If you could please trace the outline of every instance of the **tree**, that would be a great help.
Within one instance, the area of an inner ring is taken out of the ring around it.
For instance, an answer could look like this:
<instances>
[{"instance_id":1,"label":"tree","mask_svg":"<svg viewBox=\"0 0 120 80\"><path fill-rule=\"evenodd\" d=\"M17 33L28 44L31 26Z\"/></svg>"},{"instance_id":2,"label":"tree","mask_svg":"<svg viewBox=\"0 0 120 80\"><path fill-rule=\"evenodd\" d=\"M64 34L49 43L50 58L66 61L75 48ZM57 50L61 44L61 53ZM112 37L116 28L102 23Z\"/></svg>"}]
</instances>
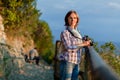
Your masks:
<instances>
[{"instance_id":1,"label":"tree","mask_svg":"<svg viewBox=\"0 0 120 80\"><path fill-rule=\"evenodd\" d=\"M98 42L94 42L94 45L93 46L95 50L99 53L100 51L98 46Z\"/></svg>"},{"instance_id":2,"label":"tree","mask_svg":"<svg viewBox=\"0 0 120 80\"><path fill-rule=\"evenodd\" d=\"M35 44L36 44L39 49L40 55L42 55L42 57L48 61L50 63L49 61L52 61L53 55L54 51L53 53L54 49L54 46L52 42L53 42L53 37L50 29L48 24L44 21L40 21L37 28L36 27L36 31L35 31L33 36Z\"/></svg>"},{"instance_id":3,"label":"tree","mask_svg":"<svg viewBox=\"0 0 120 80\"><path fill-rule=\"evenodd\" d=\"M11 35L15 37L15 36L19 36L21 35L23 36L31 39L31 36L34 41L34 42L38 48L40 53L44 56L45 55L49 56L48 57L48 60L49 62L51 58L52 60L53 50L54 52L52 37L53 39L48 23L39 19L42 14L39 10L36 9L36 0L1 0L0 3L1 5L2 3L3 8L1 12L0 11L0 15L1 13L4 19L5 30L7 35L11 36ZM27 45L27 40L26 43Z\"/></svg>"},{"instance_id":4,"label":"tree","mask_svg":"<svg viewBox=\"0 0 120 80\"><path fill-rule=\"evenodd\" d=\"M103 52L108 52L113 53L115 49L116 49L114 44L111 42L107 42L103 45L101 45L102 51Z\"/></svg>"},{"instance_id":5,"label":"tree","mask_svg":"<svg viewBox=\"0 0 120 80\"><path fill-rule=\"evenodd\" d=\"M32 28L36 27L39 20L39 18L42 13L38 12L40 11L36 9L36 4L32 4L35 3L36 0L2 0L3 6L4 6L1 13L4 18L4 24L6 28L7 31L11 30L9 29L14 30L21 30L20 28L22 28L22 30L28 30L26 31L31 30L31 26Z\"/></svg>"}]
</instances>

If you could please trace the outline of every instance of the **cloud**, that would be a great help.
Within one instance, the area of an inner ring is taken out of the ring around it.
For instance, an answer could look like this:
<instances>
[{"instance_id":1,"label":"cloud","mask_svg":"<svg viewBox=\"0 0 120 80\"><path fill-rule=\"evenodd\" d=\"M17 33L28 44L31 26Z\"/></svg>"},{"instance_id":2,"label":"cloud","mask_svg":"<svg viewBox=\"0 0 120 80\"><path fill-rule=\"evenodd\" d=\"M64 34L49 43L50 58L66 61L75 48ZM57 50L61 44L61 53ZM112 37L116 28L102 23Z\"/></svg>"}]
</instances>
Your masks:
<instances>
[{"instance_id":1,"label":"cloud","mask_svg":"<svg viewBox=\"0 0 120 80\"><path fill-rule=\"evenodd\" d=\"M109 1L108 6L109 6L115 9L120 9L120 3L110 2Z\"/></svg>"}]
</instances>

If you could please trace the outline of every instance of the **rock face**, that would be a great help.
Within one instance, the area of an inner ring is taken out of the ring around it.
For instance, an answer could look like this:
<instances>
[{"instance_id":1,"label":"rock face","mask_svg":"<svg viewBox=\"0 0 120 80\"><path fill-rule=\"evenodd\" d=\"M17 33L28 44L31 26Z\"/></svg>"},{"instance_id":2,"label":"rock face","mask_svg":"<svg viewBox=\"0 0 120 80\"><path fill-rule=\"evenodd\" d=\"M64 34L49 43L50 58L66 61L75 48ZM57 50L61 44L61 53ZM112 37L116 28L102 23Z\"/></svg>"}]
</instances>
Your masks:
<instances>
[{"instance_id":1,"label":"rock face","mask_svg":"<svg viewBox=\"0 0 120 80\"><path fill-rule=\"evenodd\" d=\"M43 60L40 60L39 66L33 63L29 64L31 63L26 63L23 56L21 54L19 57L14 55L15 54L19 54L15 52L14 48L13 48L9 46L4 44L0 44L0 80L54 80L53 77L53 71L52 66L50 66L46 64L45 64Z\"/></svg>"},{"instance_id":2,"label":"rock face","mask_svg":"<svg viewBox=\"0 0 120 80\"><path fill-rule=\"evenodd\" d=\"M3 20L3 19L0 15L0 43L5 43L6 41L6 35L4 31Z\"/></svg>"},{"instance_id":3,"label":"rock face","mask_svg":"<svg viewBox=\"0 0 120 80\"><path fill-rule=\"evenodd\" d=\"M0 77L5 79L12 73L14 73L14 71L19 71L20 68L24 66L25 62L23 56L21 55L18 56L20 57L14 55L16 54L20 54L16 52L13 47L10 47L10 46L6 44L0 43L0 75L1 73Z\"/></svg>"},{"instance_id":4,"label":"rock face","mask_svg":"<svg viewBox=\"0 0 120 80\"><path fill-rule=\"evenodd\" d=\"M17 38L11 37L7 37L6 33L4 31L3 20L1 16L0 17L0 80L53 80L53 71L52 66L46 65L43 60L40 60L40 65L38 66L34 64L26 63L24 59L24 55L22 54L22 50L24 53L28 53L29 49L33 48L34 44L32 40L29 40L31 44L28 45L25 50L23 50L23 46L24 48L26 44L24 43L26 40L26 38L22 37L23 38L15 37Z\"/></svg>"}]
</instances>

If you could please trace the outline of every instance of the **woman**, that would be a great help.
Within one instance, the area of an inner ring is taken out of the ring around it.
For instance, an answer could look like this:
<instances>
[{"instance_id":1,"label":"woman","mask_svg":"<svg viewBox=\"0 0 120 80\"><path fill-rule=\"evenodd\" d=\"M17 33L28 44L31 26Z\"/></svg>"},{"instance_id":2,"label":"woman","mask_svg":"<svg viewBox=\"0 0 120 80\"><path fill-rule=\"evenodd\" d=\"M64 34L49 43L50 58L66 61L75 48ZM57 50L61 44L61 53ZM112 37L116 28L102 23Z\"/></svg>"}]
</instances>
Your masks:
<instances>
[{"instance_id":1,"label":"woman","mask_svg":"<svg viewBox=\"0 0 120 80\"><path fill-rule=\"evenodd\" d=\"M77 31L77 26L79 21L79 17L77 13L75 13L77 12L72 10L68 12L65 17L65 23L66 29L62 32L60 38L61 36L61 40L65 48L64 55L63 53L62 58L64 58L60 63L60 76L61 80L78 80L79 66L79 64L81 60L81 48L84 46L88 46L90 45L90 41L84 41L83 43L82 38L78 30Z\"/></svg>"}]
</instances>

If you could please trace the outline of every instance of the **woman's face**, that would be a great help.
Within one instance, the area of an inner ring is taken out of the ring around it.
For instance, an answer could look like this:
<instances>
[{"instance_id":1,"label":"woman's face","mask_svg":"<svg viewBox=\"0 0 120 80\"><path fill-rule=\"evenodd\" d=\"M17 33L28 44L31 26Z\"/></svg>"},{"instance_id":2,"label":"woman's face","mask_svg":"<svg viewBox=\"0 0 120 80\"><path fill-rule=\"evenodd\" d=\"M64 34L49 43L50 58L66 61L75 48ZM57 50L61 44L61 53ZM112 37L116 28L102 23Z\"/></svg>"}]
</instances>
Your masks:
<instances>
[{"instance_id":1,"label":"woman's face","mask_svg":"<svg viewBox=\"0 0 120 80\"><path fill-rule=\"evenodd\" d=\"M68 18L68 23L71 28L75 28L77 21L77 15L75 13L71 13L71 14Z\"/></svg>"}]
</instances>

